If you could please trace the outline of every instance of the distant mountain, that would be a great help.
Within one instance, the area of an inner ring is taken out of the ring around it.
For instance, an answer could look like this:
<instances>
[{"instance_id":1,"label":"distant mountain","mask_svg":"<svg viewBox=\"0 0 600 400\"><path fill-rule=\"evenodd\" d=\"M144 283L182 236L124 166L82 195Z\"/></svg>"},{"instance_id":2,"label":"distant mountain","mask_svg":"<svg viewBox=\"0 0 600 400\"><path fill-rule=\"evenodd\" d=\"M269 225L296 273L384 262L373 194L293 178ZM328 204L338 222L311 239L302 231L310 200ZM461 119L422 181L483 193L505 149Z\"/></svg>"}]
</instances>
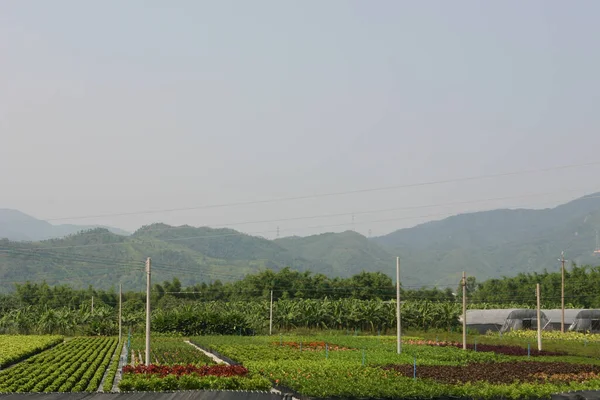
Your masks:
<instances>
[{"instance_id":1,"label":"distant mountain","mask_svg":"<svg viewBox=\"0 0 600 400\"><path fill-rule=\"evenodd\" d=\"M396 231L387 235L370 239L352 231L268 240L227 229L155 224L143 227L129 236L118 235L106 229L97 228L56 239L32 242L0 240L0 290L10 290L14 282L46 280L50 284L66 283L84 287L90 284L102 288L108 288L121 282L129 288L144 289L143 260L152 256L153 280L159 282L177 276L185 286L203 281L233 280L266 268L278 270L287 266L297 270L346 277L364 271L379 271L395 276L395 256L401 256L401 279L404 286L421 285L457 285L463 270L480 281L490 278L515 275L519 273L558 269L558 258L564 249L568 260L581 264L600 265L600 257L594 257L596 229L600 230L600 194L594 194L551 209L539 210L498 210L464 214ZM26 240L33 237L14 227L30 225L38 226L37 234L43 236L41 232L57 232L51 224L11 211L12 220L5 217L0 235Z\"/></svg>"},{"instance_id":2,"label":"distant mountain","mask_svg":"<svg viewBox=\"0 0 600 400\"><path fill-rule=\"evenodd\" d=\"M331 266L333 273L337 276L347 277L359 273L364 270L373 271L381 271L390 274L395 270L395 257L379 245L362 235L352 231L347 231L340 233L327 233L305 237L290 237L274 240L277 244L285 248L296 256L323 263Z\"/></svg>"},{"instance_id":3,"label":"distant mountain","mask_svg":"<svg viewBox=\"0 0 600 400\"><path fill-rule=\"evenodd\" d=\"M411 228L399 230L384 236L373 238L374 242L382 246L392 253L401 256L404 275L408 280L421 284L442 284L458 281L463 270L481 280L494 277L509 276L522 272L538 272L557 268L557 259L564 250L568 259L579 264L600 265L600 257L594 256L596 231L600 229L600 193L578 199L552 209L536 210L497 210L458 215L439 221L430 222Z\"/></svg>"},{"instance_id":4,"label":"distant mountain","mask_svg":"<svg viewBox=\"0 0 600 400\"><path fill-rule=\"evenodd\" d=\"M83 230L87 230L103 226L74 225L68 224L58 225L54 225L42 220L40 220L16 210L8 209L0 209L0 238L4 238L15 241L36 241L63 237ZM128 235L129 233L121 229L109 227L104 227L114 233L124 235Z\"/></svg>"}]
</instances>

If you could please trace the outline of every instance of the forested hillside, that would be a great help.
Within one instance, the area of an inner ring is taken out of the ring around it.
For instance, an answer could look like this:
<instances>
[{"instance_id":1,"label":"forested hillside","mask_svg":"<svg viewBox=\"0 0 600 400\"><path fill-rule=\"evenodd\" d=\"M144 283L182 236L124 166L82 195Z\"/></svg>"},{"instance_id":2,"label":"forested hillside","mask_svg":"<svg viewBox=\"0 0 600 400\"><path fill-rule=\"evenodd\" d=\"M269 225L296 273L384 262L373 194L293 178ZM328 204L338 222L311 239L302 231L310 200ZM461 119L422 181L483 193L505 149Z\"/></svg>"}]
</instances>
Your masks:
<instances>
[{"instance_id":1,"label":"forested hillside","mask_svg":"<svg viewBox=\"0 0 600 400\"><path fill-rule=\"evenodd\" d=\"M437 283L442 284L460 279L461 272L465 271L481 280L490 278L515 275L521 272L539 272L559 268L557 259L564 250L568 259L579 264L600 264L600 257L594 254L596 243L596 233L600 228L600 194L593 194L551 209L537 210L497 210L459 215L401 230L372 239L392 253L400 255L405 266L404 276L420 283Z\"/></svg>"},{"instance_id":2,"label":"forested hillside","mask_svg":"<svg viewBox=\"0 0 600 400\"><path fill-rule=\"evenodd\" d=\"M164 224L144 226L130 236L122 236L100 228L82 232L62 238L30 243L0 240L0 290L10 290L14 282L46 280L50 284L67 283L84 287L91 284L99 288L107 288L120 282L141 288L144 284L143 262L148 257L152 258L154 276L160 281L179 277L185 286L218 280L222 282L233 281L251 273L267 269L278 271L286 267L302 272L306 271L331 277L349 277L362 271L394 274L396 255L401 257L402 283L412 286L426 285L453 286L458 282L463 271L479 280L526 273L559 270L558 258L563 250L568 260L579 265L598 265L600 257L594 255L596 243L596 231L600 229L600 195L591 195L555 208L543 210L498 210L460 215L398 231L385 236L369 239L353 231L270 240L241 233L231 229L183 226L175 227Z\"/></svg>"}]
</instances>

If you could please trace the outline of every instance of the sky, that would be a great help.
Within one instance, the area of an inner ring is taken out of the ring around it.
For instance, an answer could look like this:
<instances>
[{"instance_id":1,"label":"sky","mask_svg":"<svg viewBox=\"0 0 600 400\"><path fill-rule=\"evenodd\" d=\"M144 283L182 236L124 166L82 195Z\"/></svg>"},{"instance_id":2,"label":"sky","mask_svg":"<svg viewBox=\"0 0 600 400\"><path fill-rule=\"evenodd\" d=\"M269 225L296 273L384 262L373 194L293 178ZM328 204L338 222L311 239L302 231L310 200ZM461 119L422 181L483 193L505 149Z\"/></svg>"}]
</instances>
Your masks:
<instances>
[{"instance_id":1,"label":"sky","mask_svg":"<svg viewBox=\"0 0 600 400\"><path fill-rule=\"evenodd\" d=\"M600 3L596 1L367 1L149 1L74 1L32 2L9 0L0 3L0 208L13 208L53 223L104 224L132 231L152 222L233 228L264 237L312 234L352 229L372 237L452 214L499 208L548 208L586 194L599 192L600 62Z\"/></svg>"}]
</instances>

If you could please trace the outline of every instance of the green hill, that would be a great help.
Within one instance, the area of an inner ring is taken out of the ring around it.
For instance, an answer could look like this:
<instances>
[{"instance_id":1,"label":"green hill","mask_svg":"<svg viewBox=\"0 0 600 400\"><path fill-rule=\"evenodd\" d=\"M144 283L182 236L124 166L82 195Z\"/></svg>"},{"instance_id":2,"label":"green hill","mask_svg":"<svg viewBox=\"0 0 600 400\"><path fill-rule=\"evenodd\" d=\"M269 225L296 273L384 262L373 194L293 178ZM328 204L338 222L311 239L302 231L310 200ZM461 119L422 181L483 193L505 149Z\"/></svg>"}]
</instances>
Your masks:
<instances>
[{"instance_id":1,"label":"green hill","mask_svg":"<svg viewBox=\"0 0 600 400\"><path fill-rule=\"evenodd\" d=\"M560 252L564 250L568 259L579 264L600 264L600 257L594 256L596 229L600 230L600 194L587 196L552 209L538 210L497 210L460 215L397 231L385 236L369 239L355 232L327 233L305 237L291 237L273 240L248 235L229 229L198 228L187 226L174 227L163 224L144 226L130 236L117 235L106 229L98 228L61 238L35 242L17 242L0 239L0 290L10 290L15 282L46 280L50 284L66 283L81 287L91 284L99 288L116 287L120 282L132 289L143 289L145 282L143 261L152 256L154 282L160 282L178 277L184 286L207 281L230 281L267 268L277 271L287 266L300 271L310 271L330 276L348 277L363 271L379 271L393 276L397 254L402 259L402 280L404 285L456 285L463 270L480 281L490 278L515 275L520 272L532 272L557 269Z\"/></svg>"},{"instance_id":2,"label":"green hill","mask_svg":"<svg viewBox=\"0 0 600 400\"><path fill-rule=\"evenodd\" d=\"M537 272L559 268L557 259L564 250L568 259L579 264L597 265L600 261L593 253L596 242L596 230L600 230L600 194L593 194L551 209L537 210L498 210L459 215L391 233L373 240L391 252L400 255L405 265L403 276L419 284L448 284L459 281L462 270L482 281L488 278L515 275L520 272Z\"/></svg>"},{"instance_id":3,"label":"green hill","mask_svg":"<svg viewBox=\"0 0 600 400\"><path fill-rule=\"evenodd\" d=\"M395 257L383 248L364 236L352 231L348 231L341 233L327 233L305 237L290 237L274 240L277 244L285 248L298 257L300 257L330 265L335 275L345 277L357 274L364 270L373 271L382 271L390 274L394 271Z\"/></svg>"}]
</instances>

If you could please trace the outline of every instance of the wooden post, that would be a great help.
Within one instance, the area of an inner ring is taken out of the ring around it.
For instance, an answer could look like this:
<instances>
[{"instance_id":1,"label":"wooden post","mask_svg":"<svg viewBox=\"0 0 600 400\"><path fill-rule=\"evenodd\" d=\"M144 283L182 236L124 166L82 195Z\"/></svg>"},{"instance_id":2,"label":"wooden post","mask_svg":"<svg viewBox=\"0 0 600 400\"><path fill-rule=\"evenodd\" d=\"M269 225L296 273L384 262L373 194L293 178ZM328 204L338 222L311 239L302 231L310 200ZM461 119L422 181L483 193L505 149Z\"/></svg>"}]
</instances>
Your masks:
<instances>
[{"instance_id":1,"label":"wooden post","mask_svg":"<svg viewBox=\"0 0 600 400\"><path fill-rule=\"evenodd\" d=\"M564 268L565 261L564 256L564 252L562 252L561 255L561 266L562 264L561 271L561 333L565 333L565 306L564 302L565 296L564 297L565 281L565 266Z\"/></svg>"},{"instance_id":2,"label":"wooden post","mask_svg":"<svg viewBox=\"0 0 600 400\"><path fill-rule=\"evenodd\" d=\"M271 290L270 293L270 314L269 331L269 335L272 335L273 317L273 290Z\"/></svg>"},{"instance_id":3,"label":"wooden post","mask_svg":"<svg viewBox=\"0 0 600 400\"><path fill-rule=\"evenodd\" d=\"M542 340L541 329L542 331L541 322L541 309L540 290L540 286L539 282L536 286L537 311L537 332L538 350L541 351L542 349Z\"/></svg>"},{"instance_id":4,"label":"wooden post","mask_svg":"<svg viewBox=\"0 0 600 400\"><path fill-rule=\"evenodd\" d=\"M397 317L397 354L401 354L402 349L401 344L401 315L400 292L400 259L401 258L397 257L397 267L396 276L397 280L396 285L396 289Z\"/></svg>"},{"instance_id":5,"label":"wooden post","mask_svg":"<svg viewBox=\"0 0 600 400\"><path fill-rule=\"evenodd\" d=\"M150 340L151 308L150 302L151 284L151 259L149 256L146 261L147 287L146 312L146 323L145 358L145 364L146 366L150 365Z\"/></svg>"},{"instance_id":6,"label":"wooden post","mask_svg":"<svg viewBox=\"0 0 600 400\"><path fill-rule=\"evenodd\" d=\"M467 335L466 330L467 332L466 310L466 274L463 270L462 283L462 290L463 320L463 350L467 350Z\"/></svg>"}]
</instances>

